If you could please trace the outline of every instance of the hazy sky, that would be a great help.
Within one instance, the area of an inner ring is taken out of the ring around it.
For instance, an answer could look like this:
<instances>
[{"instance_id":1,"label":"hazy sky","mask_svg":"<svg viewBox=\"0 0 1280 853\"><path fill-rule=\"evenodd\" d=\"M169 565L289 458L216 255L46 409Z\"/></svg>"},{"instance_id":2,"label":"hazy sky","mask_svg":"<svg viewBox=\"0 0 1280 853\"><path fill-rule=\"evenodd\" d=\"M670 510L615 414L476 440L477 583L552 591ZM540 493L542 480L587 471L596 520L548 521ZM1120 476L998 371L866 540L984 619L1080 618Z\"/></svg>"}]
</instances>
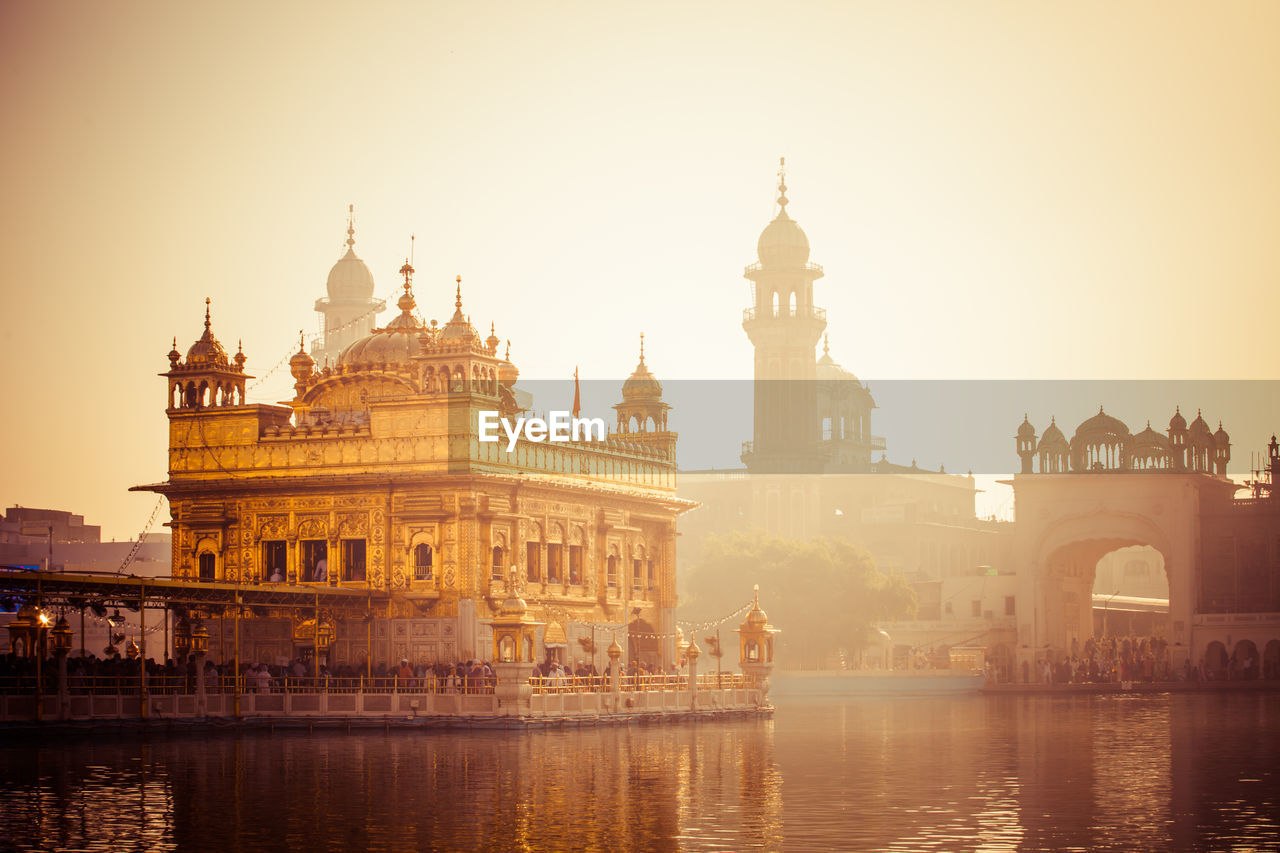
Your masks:
<instances>
[{"instance_id":1,"label":"hazy sky","mask_svg":"<svg viewBox=\"0 0 1280 853\"><path fill-rule=\"evenodd\" d=\"M787 156L792 213L827 271L815 299L829 311L833 356L865 378L1276 378L1280 343L1268 327L1280 304L1280 3L483 3L9 3L0 4L0 158L4 397L2 502L75 509L116 537L135 535L155 501L124 489L165 478L165 355L175 334L183 352L200 333L204 296L212 296L215 333L232 349L239 337L258 376L288 353L299 328L318 329L312 306L343 247L347 204L356 204L357 252L371 265L381 296L391 295L414 232L421 313L444 320L452 309L453 276L463 274L465 307L479 327L493 320L525 377L625 378L636 361L635 334L645 331L650 365L660 378L748 378L752 352L739 324L758 233L772 216L777 156ZM250 397L268 403L290 394L281 370Z\"/></svg>"}]
</instances>

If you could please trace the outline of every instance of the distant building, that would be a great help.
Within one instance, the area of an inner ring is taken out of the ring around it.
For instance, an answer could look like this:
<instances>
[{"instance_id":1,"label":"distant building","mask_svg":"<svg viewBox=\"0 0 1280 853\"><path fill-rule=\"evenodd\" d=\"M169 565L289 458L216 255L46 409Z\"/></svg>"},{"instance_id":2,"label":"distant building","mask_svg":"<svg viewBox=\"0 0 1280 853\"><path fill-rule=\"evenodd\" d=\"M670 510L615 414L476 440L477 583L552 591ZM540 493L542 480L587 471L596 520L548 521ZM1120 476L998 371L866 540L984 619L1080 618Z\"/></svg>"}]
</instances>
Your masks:
<instances>
[{"instance_id":1,"label":"distant building","mask_svg":"<svg viewBox=\"0 0 1280 853\"><path fill-rule=\"evenodd\" d=\"M951 614L944 612L944 583L1009 574L1009 525L976 518L974 478L888 462L885 439L872 433L872 414L877 405L868 387L831 357L826 312L815 304L814 283L826 274L821 266L811 262L808 237L789 213L785 177L778 187L778 213L758 237L756 262L746 267L743 274L751 283L751 305L743 313L742 325L754 347L753 439L742 446L743 469L680 471L680 494L704 505L681 519L683 565L696 563L708 534L755 530L786 538L840 537L867 548L883 571L902 572L914 586L921 603L916 632L901 629L895 641L907 647L981 641L997 621L1012 639L1012 623L1003 614L1004 596L993 606L982 605L972 624L951 625ZM963 611L970 620L971 605L966 599Z\"/></svg>"},{"instance_id":2,"label":"distant building","mask_svg":"<svg viewBox=\"0 0 1280 853\"><path fill-rule=\"evenodd\" d=\"M100 525L85 525L84 517L67 511L14 506L9 508L0 519L0 543L22 544L47 543L51 535L53 544L66 543L95 543L100 541Z\"/></svg>"}]
</instances>

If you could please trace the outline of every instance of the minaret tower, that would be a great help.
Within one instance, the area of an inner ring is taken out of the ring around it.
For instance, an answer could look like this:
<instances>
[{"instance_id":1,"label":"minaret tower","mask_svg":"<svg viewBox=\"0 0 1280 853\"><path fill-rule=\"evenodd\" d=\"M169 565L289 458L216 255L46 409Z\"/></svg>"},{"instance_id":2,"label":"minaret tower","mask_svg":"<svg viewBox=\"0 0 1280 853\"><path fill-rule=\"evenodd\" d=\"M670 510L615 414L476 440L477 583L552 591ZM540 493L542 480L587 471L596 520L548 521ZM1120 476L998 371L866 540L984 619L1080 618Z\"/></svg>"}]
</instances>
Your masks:
<instances>
[{"instance_id":1,"label":"minaret tower","mask_svg":"<svg viewBox=\"0 0 1280 853\"><path fill-rule=\"evenodd\" d=\"M824 274L821 266L809 262L809 243L801 227L788 215L785 176L785 157L780 161L777 215L762 232L758 241L758 262L745 267L744 276L752 282L753 306L744 311L743 326L755 349L754 378L754 441L744 447L742 459L752 473L813 473L821 470L820 431L816 387L816 346L826 326L826 312L813 304L813 283Z\"/></svg>"},{"instance_id":2,"label":"minaret tower","mask_svg":"<svg viewBox=\"0 0 1280 853\"><path fill-rule=\"evenodd\" d=\"M375 289L373 276L367 266L354 252L353 205L349 205L349 215L346 244L347 251L332 268L327 278L327 296L316 301L315 310L324 316L324 331L321 340L312 346L312 358L322 365L326 360L336 365L340 353L346 346L369 335L375 327L376 315L386 309L385 301L374 297Z\"/></svg>"}]
</instances>

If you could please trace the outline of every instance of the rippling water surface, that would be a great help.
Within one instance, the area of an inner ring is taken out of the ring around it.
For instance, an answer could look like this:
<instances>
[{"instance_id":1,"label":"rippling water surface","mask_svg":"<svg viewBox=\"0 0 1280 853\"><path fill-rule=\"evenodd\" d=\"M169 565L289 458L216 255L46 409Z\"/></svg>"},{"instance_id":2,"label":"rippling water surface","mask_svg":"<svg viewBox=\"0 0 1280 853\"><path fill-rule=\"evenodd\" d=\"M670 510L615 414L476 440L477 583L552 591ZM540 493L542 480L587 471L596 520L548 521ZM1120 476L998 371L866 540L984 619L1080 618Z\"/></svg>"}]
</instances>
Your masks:
<instances>
[{"instance_id":1,"label":"rippling water surface","mask_svg":"<svg viewBox=\"0 0 1280 853\"><path fill-rule=\"evenodd\" d=\"M264 732L137 736L105 734L40 739L0 736L0 848L53 850L650 850L876 850L1280 850L1280 695L1250 692L1213 695L852 699L778 699L774 720L592 728L543 732Z\"/></svg>"}]
</instances>

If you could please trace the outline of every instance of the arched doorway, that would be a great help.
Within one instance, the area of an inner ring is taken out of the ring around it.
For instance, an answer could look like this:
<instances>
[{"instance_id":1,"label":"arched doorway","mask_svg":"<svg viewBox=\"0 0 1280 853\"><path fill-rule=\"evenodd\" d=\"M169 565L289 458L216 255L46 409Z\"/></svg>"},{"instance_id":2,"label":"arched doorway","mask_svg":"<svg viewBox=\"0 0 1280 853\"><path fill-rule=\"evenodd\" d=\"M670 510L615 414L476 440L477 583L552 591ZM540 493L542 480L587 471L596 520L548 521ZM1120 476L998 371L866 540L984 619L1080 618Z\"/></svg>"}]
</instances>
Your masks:
<instances>
[{"instance_id":1,"label":"arched doorway","mask_svg":"<svg viewBox=\"0 0 1280 853\"><path fill-rule=\"evenodd\" d=\"M1266 643L1264 651L1262 672L1264 678L1271 679L1276 679L1280 678L1280 639L1273 639Z\"/></svg>"},{"instance_id":2,"label":"arched doorway","mask_svg":"<svg viewBox=\"0 0 1280 853\"><path fill-rule=\"evenodd\" d=\"M1233 650L1231 659L1228 664L1231 677L1238 680L1253 680L1259 676L1260 668L1260 656L1256 646L1251 640L1246 639L1238 641Z\"/></svg>"},{"instance_id":3,"label":"arched doorway","mask_svg":"<svg viewBox=\"0 0 1280 853\"><path fill-rule=\"evenodd\" d=\"M1222 680L1226 678L1228 666L1228 656L1224 644L1214 640L1208 644L1205 651L1203 662L1203 673L1206 679L1215 680Z\"/></svg>"},{"instance_id":4,"label":"arched doorway","mask_svg":"<svg viewBox=\"0 0 1280 853\"><path fill-rule=\"evenodd\" d=\"M628 660L623 662L629 667L633 662L642 662L651 669L659 667L661 663L660 654L660 648L654 627L645 620L638 618L628 625Z\"/></svg>"}]
</instances>

